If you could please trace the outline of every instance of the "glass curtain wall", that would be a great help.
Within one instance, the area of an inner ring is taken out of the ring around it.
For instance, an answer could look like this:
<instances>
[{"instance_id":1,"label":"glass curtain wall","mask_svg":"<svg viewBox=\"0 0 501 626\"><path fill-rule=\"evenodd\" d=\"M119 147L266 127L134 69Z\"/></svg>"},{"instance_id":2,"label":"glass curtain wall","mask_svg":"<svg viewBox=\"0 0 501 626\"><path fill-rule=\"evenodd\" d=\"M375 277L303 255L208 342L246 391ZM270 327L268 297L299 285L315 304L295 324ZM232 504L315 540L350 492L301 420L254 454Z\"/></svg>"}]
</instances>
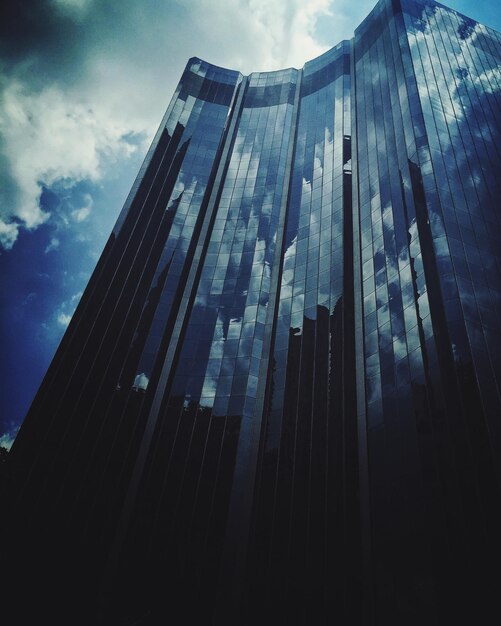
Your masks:
<instances>
[{"instance_id":1,"label":"glass curtain wall","mask_svg":"<svg viewBox=\"0 0 501 626\"><path fill-rule=\"evenodd\" d=\"M350 43L343 42L324 55L305 65L301 83L297 126L288 201L277 314L274 326L273 350L269 366L265 412L266 426L263 430L249 584L249 601L246 615L249 625L263 613L279 620L300 619L313 624L329 613L328 606L336 603L338 612L345 592L345 582L358 568L356 549L351 555L351 568L343 553L356 533L357 509L350 497L346 501L343 486L350 484L356 497L356 429L354 411L353 329L349 309L352 305L351 264L351 186Z\"/></svg>"},{"instance_id":2,"label":"glass curtain wall","mask_svg":"<svg viewBox=\"0 0 501 626\"><path fill-rule=\"evenodd\" d=\"M167 386L135 510L130 542L133 554L127 571L143 569L138 563L153 564L169 561L169 568L165 575L139 581L145 606L159 597L152 590L161 585L175 586L177 595L196 611L202 597L212 604L215 594L225 526L235 471L244 483L256 468L246 466L245 455L239 451L248 444L248 430L257 422L258 433L261 415L255 408L269 300L271 273L280 251L276 249L277 230L284 194L288 193L284 182L288 150L293 135L292 120L298 70L251 74L246 81L230 150L198 283L179 344L175 367ZM135 586L135 601L140 594Z\"/></svg>"},{"instance_id":3,"label":"glass curtain wall","mask_svg":"<svg viewBox=\"0 0 501 626\"><path fill-rule=\"evenodd\" d=\"M364 334L364 363L372 544L371 573L377 623L391 623L412 613L417 623L443 623L453 615L473 617L488 604L492 582L485 572L489 553L499 554L499 483L498 479L499 447L499 252L493 242L499 231L499 211L493 200L499 185L493 172L499 171L499 84L499 35L434 2L381 1L354 34L358 180ZM467 573L472 571L481 572L475 581Z\"/></svg>"}]
</instances>

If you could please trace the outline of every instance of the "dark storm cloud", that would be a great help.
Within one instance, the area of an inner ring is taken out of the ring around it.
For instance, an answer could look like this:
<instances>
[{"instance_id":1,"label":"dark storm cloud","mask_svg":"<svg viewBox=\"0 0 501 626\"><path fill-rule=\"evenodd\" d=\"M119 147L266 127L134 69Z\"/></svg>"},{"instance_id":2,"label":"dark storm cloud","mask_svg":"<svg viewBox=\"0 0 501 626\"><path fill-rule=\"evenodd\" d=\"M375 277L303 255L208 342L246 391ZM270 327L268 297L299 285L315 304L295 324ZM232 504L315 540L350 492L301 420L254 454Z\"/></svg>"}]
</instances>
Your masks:
<instances>
[{"instance_id":1,"label":"dark storm cloud","mask_svg":"<svg viewBox=\"0 0 501 626\"><path fill-rule=\"evenodd\" d=\"M34 89L54 80L65 82L74 80L74 67L80 67L80 73L84 65L87 51L87 35L85 25L76 21L72 16L56 9L53 2L46 0L24 0L20 2L9 2L0 9L0 57L5 77L29 80L30 88Z\"/></svg>"},{"instance_id":2,"label":"dark storm cloud","mask_svg":"<svg viewBox=\"0 0 501 626\"><path fill-rule=\"evenodd\" d=\"M6 2L0 10L0 56L5 71L29 76L32 86L51 80L74 82L81 79L90 54L102 48L104 53L121 46L122 42L138 41L138 28L143 25L157 3L149 1L139 3L129 0L118 2L107 0L91 0L78 2L51 0L24 0L20 2ZM161 15L166 11L160 7L157 15Z\"/></svg>"},{"instance_id":3,"label":"dark storm cloud","mask_svg":"<svg viewBox=\"0 0 501 626\"><path fill-rule=\"evenodd\" d=\"M153 19L156 2L116 2L92 0L30 0L23 2L2 4L0 19L0 165L0 244L5 248L10 249L18 237L20 227L34 229L51 218L39 201L42 188L49 188L58 178L98 181L104 174L108 161L123 158L137 147L137 135L152 130L150 114L153 108L157 122L160 116L156 108L145 106L142 112L130 105L134 99L129 93L139 82L144 95L144 82L148 77L148 69L140 75L139 69L144 62L139 51L147 49L148 31L145 24ZM165 16L167 4L157 11L157 17ZM158 103L158 111L165 106L166 101ZM126 104L117 109L120 100Z\"/></svg>"},{"instance_id":4,"label":"dark storm cloud","mask_svg":"<svg viewBox=\"0 0 501 626\"><path fill-rule=\"evenodd\" d=\"M27 53L51 54L62 49L77 48L76 44L79 27L69 16L54 10L54 3L44 0L23 0L23 2L4 2L0 11L0 52L4 58L14 61L25 57Z\"/></svg>"}]
</instances>

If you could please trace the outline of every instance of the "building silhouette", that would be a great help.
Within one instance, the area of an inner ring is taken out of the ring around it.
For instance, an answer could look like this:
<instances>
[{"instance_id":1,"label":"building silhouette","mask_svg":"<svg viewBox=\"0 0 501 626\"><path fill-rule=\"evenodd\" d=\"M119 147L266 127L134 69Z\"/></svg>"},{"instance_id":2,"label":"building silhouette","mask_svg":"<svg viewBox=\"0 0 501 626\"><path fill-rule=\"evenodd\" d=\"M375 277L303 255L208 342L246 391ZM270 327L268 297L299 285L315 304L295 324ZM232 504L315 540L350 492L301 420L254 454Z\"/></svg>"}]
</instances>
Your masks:
<instances>
[{"instance_id":1,"label":"building silhouette","mask_svg":"<svg viewBox=\"0 0 501 626\"><path fill-rule=\"evenodd\" d=\"M430 0L381 0L348 40L298 69L243 75L191 58L116 225L11 451L5 483L8 591L15 599L12 623L24 623L31 611L55 624L146 624L443 625L464 619L483 624L494 608L500 580L501 360L501 34Z\"/></svg>"}]
</instances>

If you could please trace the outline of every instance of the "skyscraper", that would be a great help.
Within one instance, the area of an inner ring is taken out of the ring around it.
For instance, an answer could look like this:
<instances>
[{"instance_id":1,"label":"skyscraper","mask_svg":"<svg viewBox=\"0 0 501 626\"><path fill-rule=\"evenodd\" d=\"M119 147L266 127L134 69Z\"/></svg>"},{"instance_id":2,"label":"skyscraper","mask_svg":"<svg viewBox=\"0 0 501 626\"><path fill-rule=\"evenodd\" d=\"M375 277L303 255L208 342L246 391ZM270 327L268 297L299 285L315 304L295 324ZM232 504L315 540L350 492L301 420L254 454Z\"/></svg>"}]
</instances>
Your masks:
<instances>
[{"instance_id":1,"label":"skyscraper","mask_svg":"<svg viewBox=\"0 0 501 626\"><path fill-rule=\"evenodd\" d=\"M353 36L299 69L243 75L190 59L123 210L13 448L7 478L11 578L26 599L36 598L39 614L55 623L152 624L168 623L259 624L447 624L465 617L482 624L494 606L499 581L501 424L501 211L500 207L501 35L429 0L381 0ZM20 604L13 613L23 622L27 606Z\"/></svg>"}]
</instances>

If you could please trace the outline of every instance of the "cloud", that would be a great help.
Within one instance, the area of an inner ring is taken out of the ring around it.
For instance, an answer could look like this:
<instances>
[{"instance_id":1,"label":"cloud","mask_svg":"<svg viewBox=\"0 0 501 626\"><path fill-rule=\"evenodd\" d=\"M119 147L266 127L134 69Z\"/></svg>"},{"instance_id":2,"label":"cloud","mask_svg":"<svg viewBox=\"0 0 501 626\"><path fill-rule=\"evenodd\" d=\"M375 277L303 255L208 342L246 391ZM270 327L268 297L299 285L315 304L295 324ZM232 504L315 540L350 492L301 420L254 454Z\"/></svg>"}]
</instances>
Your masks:
<instances>
[{"instance_id":1,"label":"cloud","mask_svg":"<svg viewBox=\"0 0 501 626\"><path fill-rule=\"evenodd\" d=\"M73 17L78 18L87 12L92 6L94 0L52 0L53 5L59 9L64 13L66 13Z\"/></svg>"},{"instance_id":2,"label":"cloud","mask_svg":"<svg viewBox=\"0 0 501 626\"><path fill-rule=\"evenodd\" d=\"M58 315L57 319L58 323L64 327L68 326L71 320L72 316L62 312L61 311Z\"/></svg>"},{"instance_id":3,"label":"cloud","mask_svg":"<svg viewBox=\"0 0 501 626\"><path fill-rule=\"evenodd\" d=\"M18 223L13 222L7 223L0 218L0 245L6 250L11 249L18 237L19 227Z\"/></svg>"},{"instance_id":4,"label":"cloud","mask_svg":"<svg viewBox=\"0 0 501 626\"><path fill-rule=\"evenodd\" d=\"M93 200L91 194L84 194L84 204L81 208L73 210L71 214L76 222L81 222L87 219L90 215L93 204Z\"/></svg>"},{"instance_id":5,"label":"cloud","mask_svg":"<svg viewBox=\"0 0 501 626\"><path fill-rule=\"evenodd\" d=\"M68 188L83 180L94 182L100 181L109 164L128 157L137 149L127 136L131 129L105 107L94 106L77 94L62 91L55 86L50 86L37 93L31 93L25 84L14 80L4 91L0 114L0 130L3 140L5 154L10 155L10 172L16 191L8 204L2 207L3 230L6 247L12 247L20 225L28 229L35 229L49 219L50 214L41 208L40 201L43 187L49 188L58 181L64 180ZM75 221L81 221L88 216L92 204L90 196L85 206L74 214Z\"/></svg>"},{"instance_id":6,"label":"cloud","mask_svg":"<svg viewBox=\"0 0 501 626\"><path fill-rule=\"evenodd\" d=\"M66 328L71 320L75 310L78 304L83 293L81 290L73 295L67 300L62 303L59 308L59 312L56 318L58 324Z\"/></svg>"},{"instance_id":7,"label":"cloud","mask_svg":"<svg viewBox=\"0 0 501 626\"><path fill-rule=\"evenodd\" d=\"M17 433L17 429L16 432L9 432L3 433L0 437L0 446L5 448L8 450L10 450L14 441L15 437Z\"/></svg>"},{"instance_id":8,"label":"cloud","mask_svg":"<svg viewBox=\"0 0 501 626\"><path fill-rule=\"evenodd\" d=\"M186 53L186 57L197 55L214 64L228 65L228 58L232 69L238 69L244 73L273 70L292 66L301 67L305 61L318 55L328 48L315 41L315 29L317 21L325 16L330 15L329 0L311 0L307 3L301 0L270 0L179 0L179 4L185 7L192 34L186 39L193 51ZM182 47L186 49L186 43Z\"/></svg>"},{"instance_id":9,"label":"cloud","mask_svg":"<svg viewBox=\"0 0 501 626\"><path fill-rule=\"evenodd\" d=\"M45 254L46 254L59 248L60 244L60 240L55 237L52 237L49 244L46 246L45 250Z\"/></svg>"},{"instance_id":10,"label":"cloud","mask_svg":"<svg viewBox=\"0 0 501 626\"><path fill-rule=\"evenodd\" d=\"M21 228L32 230L52 219L51 209L41 205L42 188L49 189L62 181L70 188L80 182L101 183L115 164L123 162L136 150L144 152L163 114L188 58L194 56L247 73L301 65L352 34L345 23L353 5L344 0L194 0L159 3L155 0L122 0L119 11L111 10L107 0L25 0L21 9L8 9L0 31L5 76L0 83L0 154L2 176L0 182L0 246L12 249ZM89 217L92 206L90 202L78 208L62 206L75 227ZM340 15L346 32L339 32ZM320 30L329 34L318 39Z\"/></svg>"},{"instance_id":11,"label":"cloud","mask_svg":"<svg viewBox=\"0 0 501 626\"><path fill-rule=\"evenodd\" d=\"M149 381L149 380L145 373L141 373L137 375L136 374L132 388L136 391L138 390L145 391L147 388Z\"/></svg>"}]
</instances>

